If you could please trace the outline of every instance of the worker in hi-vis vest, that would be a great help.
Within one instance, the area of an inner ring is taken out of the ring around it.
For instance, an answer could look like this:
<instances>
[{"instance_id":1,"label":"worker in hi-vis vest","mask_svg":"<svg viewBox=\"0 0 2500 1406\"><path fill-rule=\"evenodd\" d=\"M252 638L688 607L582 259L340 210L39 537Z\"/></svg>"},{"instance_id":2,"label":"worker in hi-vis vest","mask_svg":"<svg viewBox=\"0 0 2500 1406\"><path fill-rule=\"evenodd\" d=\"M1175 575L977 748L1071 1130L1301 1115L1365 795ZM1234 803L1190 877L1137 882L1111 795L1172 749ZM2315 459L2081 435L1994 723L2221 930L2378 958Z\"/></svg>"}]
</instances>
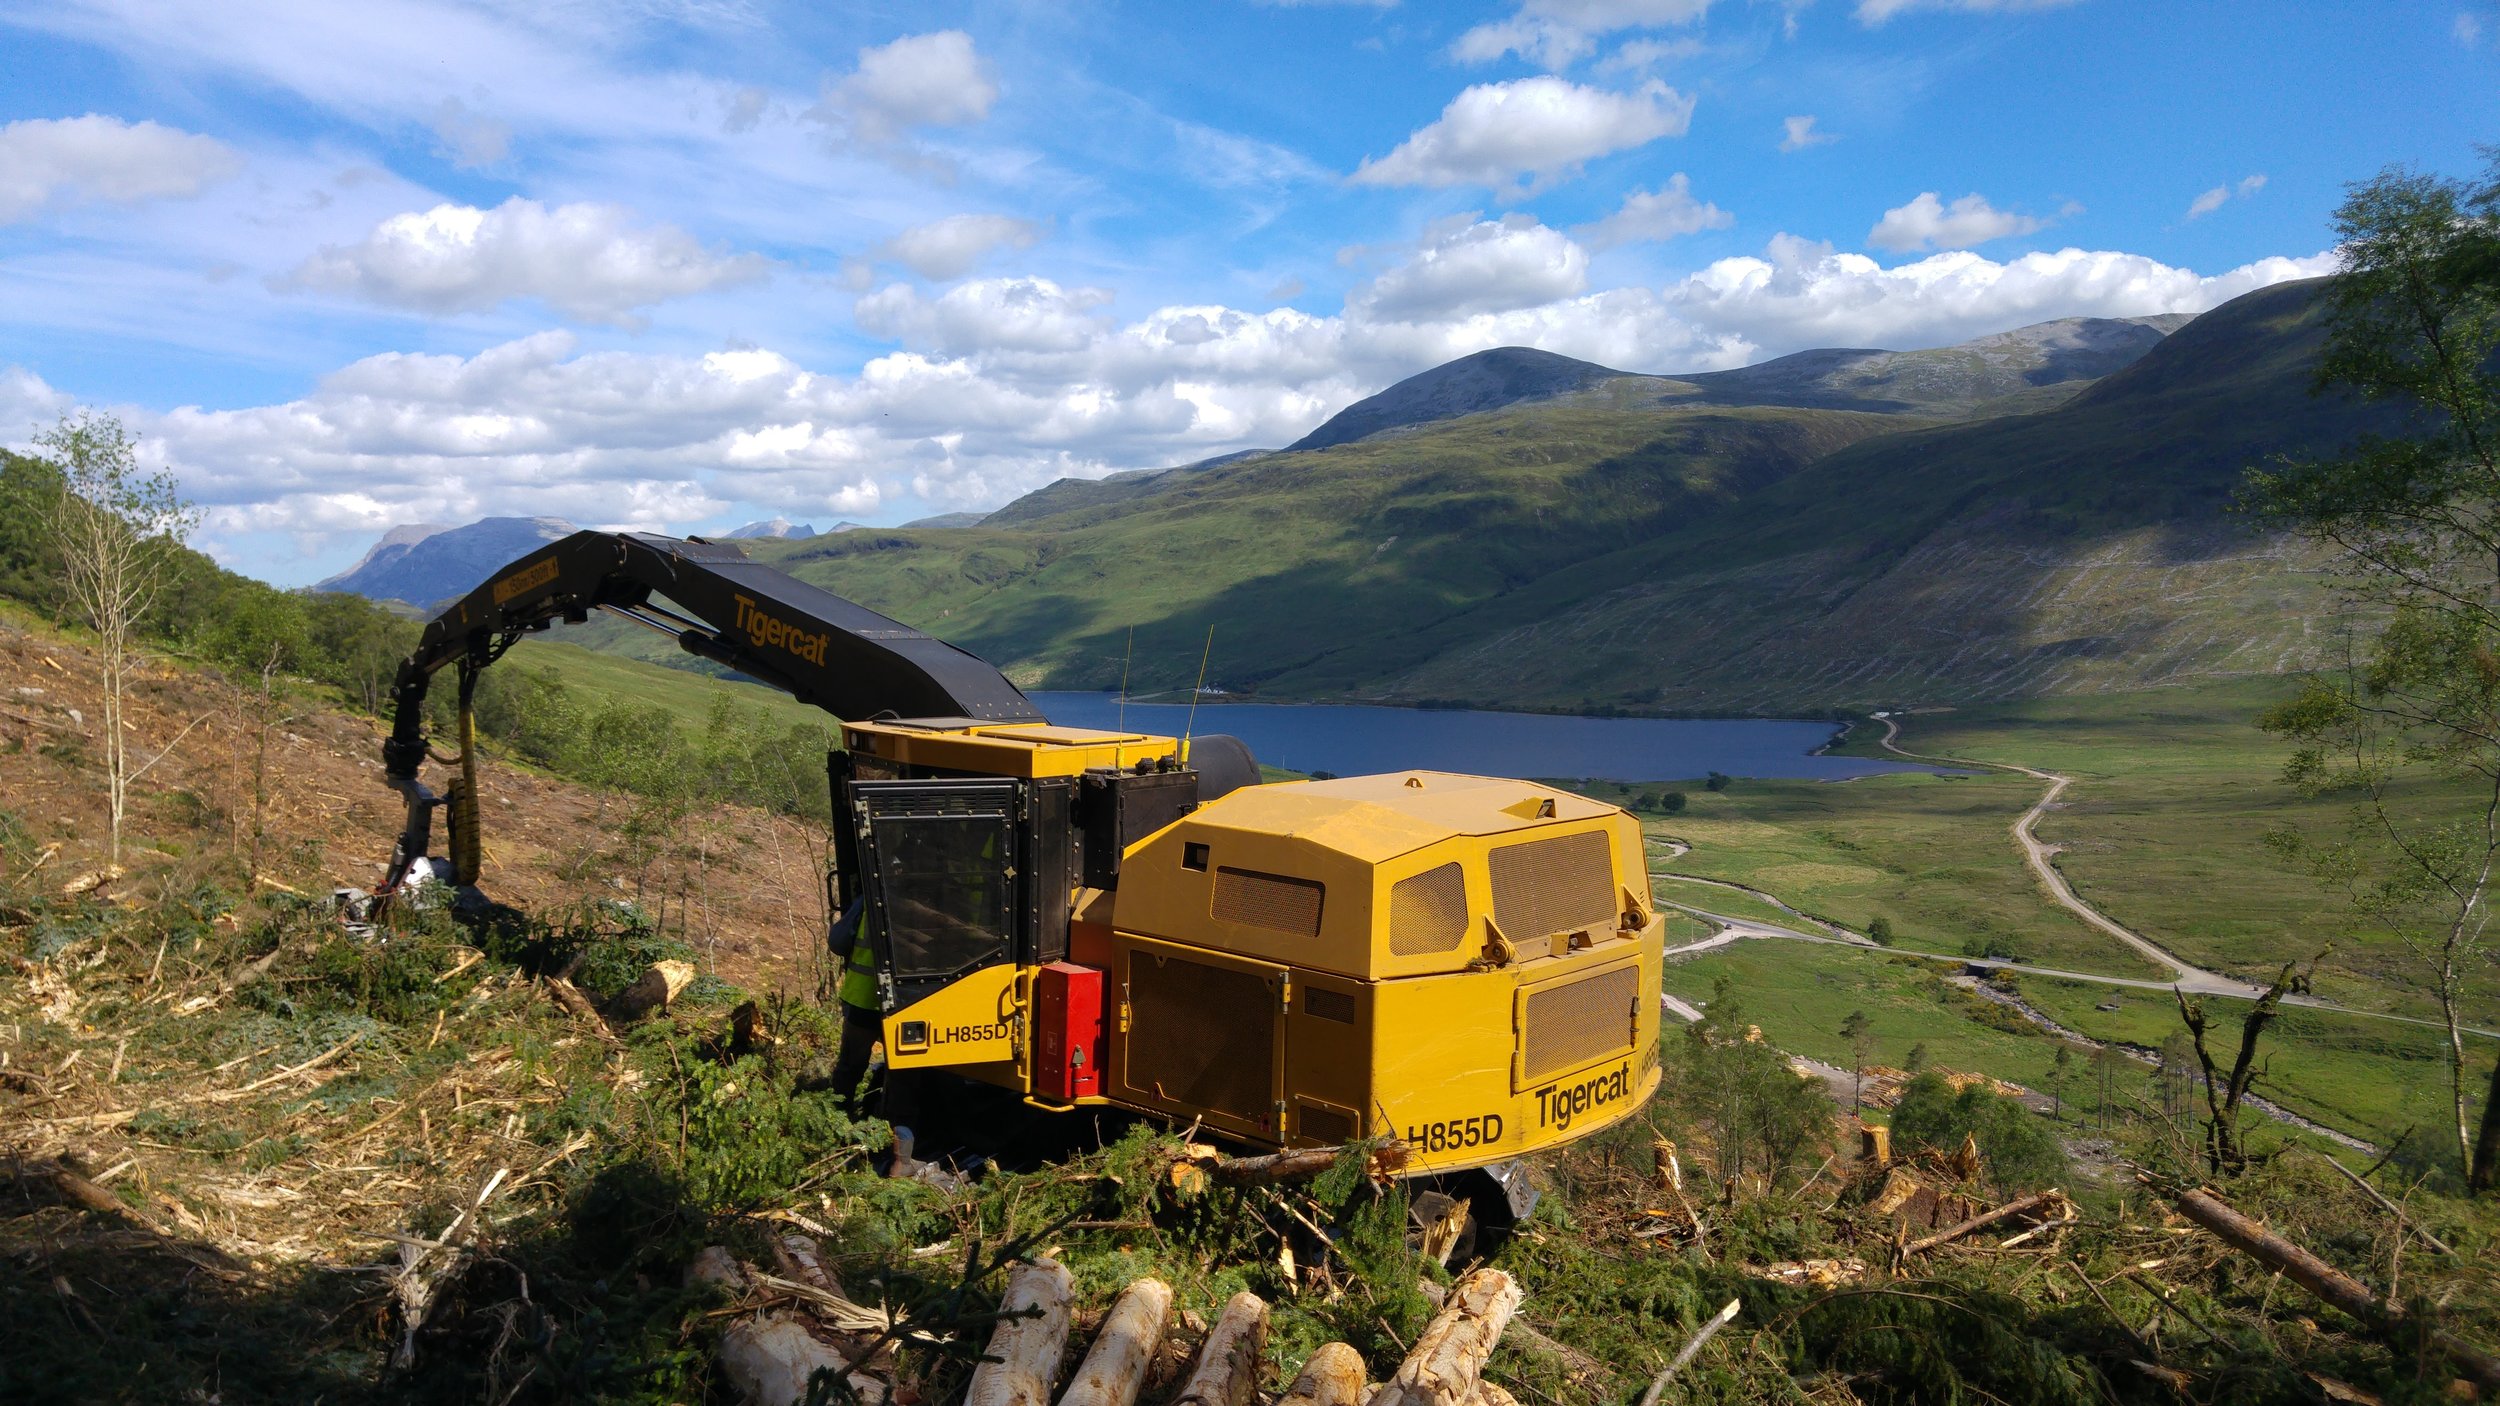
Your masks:
<instances>
[{"instance_id":1,"label":"worker in hi-vis vest","mask_svg":"<svg viewBox=\"0 0 2500 1406\"><path fill-rule=\"evenodd\" d=\"M863 900L855 897L828 931L829 953L842 969L836 996L842 1009L843 1025L833 1077L834 1086L847 1111L857 1117L863 1101L861 1086L869 1070L874 1047L881 1038L881 1008L877 990L873 949L863 933Z\"/></svg>"}]
</instances>

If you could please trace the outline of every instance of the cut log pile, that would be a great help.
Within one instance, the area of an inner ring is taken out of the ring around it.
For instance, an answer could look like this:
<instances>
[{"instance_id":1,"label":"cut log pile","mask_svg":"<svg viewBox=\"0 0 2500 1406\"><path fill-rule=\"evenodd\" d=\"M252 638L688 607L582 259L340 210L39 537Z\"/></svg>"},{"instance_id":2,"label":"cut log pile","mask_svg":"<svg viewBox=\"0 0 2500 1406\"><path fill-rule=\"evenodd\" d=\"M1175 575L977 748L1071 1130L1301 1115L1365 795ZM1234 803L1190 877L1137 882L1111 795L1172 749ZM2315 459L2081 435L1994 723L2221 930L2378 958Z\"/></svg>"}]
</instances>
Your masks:
<instances>
[{"instance_id":1,"label":"cut log pile","mask_svg":"<svg viewBox=\"0 0 2500 1406\"><path fill-rule=\"evenodd\" d=\"M823 1266L815 1241L792 1232L773 1246L779 1274L739 1262L722 1246L703 1251L688 1272L689 1281L714 1285L741 1299L716 1355L722 1376L747 1406L790 1406L808 1399L810 1379L820 1372L844 1380L866 1404L913 1400L894 1380L893 1325L881 1312L850 1300ZM1074 1322L1073 1282L1063 1265L1043 1257L1019 1264L1009 1274L995 1323L963 1400L972 1406L1134 1406L1154 1376L1176 1317L1171 1287L1150 1277L1127 1284L1102 1317L1092 1343L1055 1397ZM1310 1354L1277 1401L1283 1406L1512 1406L1513 1397L1482 1375L1521 1301L1521 1290L1508 1273L1482 1268L1460 1279L1392 1378L1373 1387L1360 1353L1344 1342L1327 1343ZM1254 1293L1234 1294L1207 1329L1167 1402L1172 1406L1257 1406L1268 1399L1263 1382L1270 1306Z\"/></svg>"}]
</instances>

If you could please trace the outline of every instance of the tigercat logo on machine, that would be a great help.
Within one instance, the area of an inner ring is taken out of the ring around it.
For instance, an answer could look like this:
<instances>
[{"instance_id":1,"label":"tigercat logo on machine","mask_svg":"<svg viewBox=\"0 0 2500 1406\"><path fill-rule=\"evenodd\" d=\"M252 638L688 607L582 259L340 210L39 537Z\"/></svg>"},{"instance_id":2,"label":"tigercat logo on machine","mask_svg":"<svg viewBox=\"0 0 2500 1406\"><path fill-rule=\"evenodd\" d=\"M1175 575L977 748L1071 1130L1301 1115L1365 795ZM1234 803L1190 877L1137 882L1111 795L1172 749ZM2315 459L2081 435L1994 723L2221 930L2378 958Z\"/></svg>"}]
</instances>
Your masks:
<instances>
[{"instance_id":1,"label":"tigercat logo on machine","mask_svg":"<svg viewBox=\"0 0 2500 1406\"><path fill-rule=\"evenodd\" d=\"M493 590L493 598L497 605L506 604L521 595L552 582L559 573L559 561L551 557L537 565L495 583Z\"/></svg>"},{"instance_id":2,"label":"tigercat logo on machine","mask_svg":"<svg viewBox=\"0 0 2500 1406\"><path fill-rule=\"evenodd\" d=\"M1570 1085L1549 1085L1536 1091L1540 1125L1564 1132L1584 1113L1612 1104L1630 1096L1634 1089L1631 1064L1627 1062L1612 1071L1595 1075Z\"/></svg>"},{"instance_id":3,"label":"tigercat logo on machine","mask_svg":"<svg viewBox=\"0 0 2500 1406\"><path fill-rule=\"evenodd\" d=\"M806 662L822 665L829 645L830 633L812 633L768 614L757 607L754 599L743 595L732 595L736 608L736 627L756 647L775 647L784 649Z\"/></svg>"}]
</instances>

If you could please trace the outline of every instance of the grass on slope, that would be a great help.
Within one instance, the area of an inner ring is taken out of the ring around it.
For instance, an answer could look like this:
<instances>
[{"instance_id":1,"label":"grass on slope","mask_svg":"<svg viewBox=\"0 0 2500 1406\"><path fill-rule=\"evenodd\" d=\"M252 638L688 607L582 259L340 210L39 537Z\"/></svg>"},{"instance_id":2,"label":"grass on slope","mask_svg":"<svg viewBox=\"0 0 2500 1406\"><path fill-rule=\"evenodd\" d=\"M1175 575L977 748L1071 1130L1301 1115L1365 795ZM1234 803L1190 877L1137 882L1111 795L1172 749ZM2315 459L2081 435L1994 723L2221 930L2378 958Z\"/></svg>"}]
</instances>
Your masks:
<instances>
[{"instance_id":1,"label":"grass on slope","mask_svg":"<svg viewBox=\"0 0 2500 1406\"><path fill-rule=\"evenodd\" d=\"M2447 1077L2443 1060L2444 1036L2429 1028L2288 1006L2269 1029L2256 1092L2306 1116L2387 1146L2417 1127L2438 1137L2445 1117ZM2106 987L2027 975L2018 980L2023 999L2061 1025L2097 1040L2113 1040L2154 1049L2183 1032L2174 1000L2168 993ZM2240 1009L2235 1003L2215 1003L2221 1036L2236 1042ZM2500 1051L2500 1043L2479 1040L2469 1047L2478 1066ZM2217 1047L2217 1060L2230 1057Z\"/></svg>"},{"instance_id":2,"label":"grass on slope","mask_svg":"<svg viewBox=\"0 0 2500 1406\"><path fill-rule=\"evenodd\" d=\"M506 658L506 665L550 671L582 698L658 707L670 712L688 733L701 733L716 700L761 714L772 731L799 725L831 731L836 723L831 716L778 691L755 684L677 669L551 639L531 638L519 642Z\"/></svg>"},{"instance_id":3,"label":"grass on slope","mask_svg":"<svg viewBox=\"0 0 2500 1406\"><path fill-rule=\"evenodd\" d=\"M1844 1070L1853 1068L1854 1052L1839 1027L1851 1012L1864 1012L1874 1029L1870 1064L1905 1068L1914 1047L1923 1047L1929 1067L1987 1074L2047 1095L2052 1089L2055 1052L2061 1042L2017 1013L1985 1001L1946 980L1947 969L1923 960L1822 945L1757 938L1666 965L1663 985L1670 994L1704 1005L1725 977L1746 1021L1760 1027L1766 1040L1780 1048ZM2065 1117L2079 1135L2098 1106L2085 1061L2078 1052L2062 1085ZM2131 1065L2114 1088L2114 1110L2146 1083L2145 1072Z\"/></svg>"},{"instance_id":4,"label":"grass on slope","mask_svg":"<svg viewBox=\"0 0 2500 1406\"><path fill-rule=\"evenodd\" d=\"M1736 889L1663 875L1653 871L1651 887L1654 900L1680 904L1733 918L1746 919L1789 928L1813 929L1792 914L1752 894ZM1653 864L1660 863L1653 851Z\"/></svg>"}]
</instances>

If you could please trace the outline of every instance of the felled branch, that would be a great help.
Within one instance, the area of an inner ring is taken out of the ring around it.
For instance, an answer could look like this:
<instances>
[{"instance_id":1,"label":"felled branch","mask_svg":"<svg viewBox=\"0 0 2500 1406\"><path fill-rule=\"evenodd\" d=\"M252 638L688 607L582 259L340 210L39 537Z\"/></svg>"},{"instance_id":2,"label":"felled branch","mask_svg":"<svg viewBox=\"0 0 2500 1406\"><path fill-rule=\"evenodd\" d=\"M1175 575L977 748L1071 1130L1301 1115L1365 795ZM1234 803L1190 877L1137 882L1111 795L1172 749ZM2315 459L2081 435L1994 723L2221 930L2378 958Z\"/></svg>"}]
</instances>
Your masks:
<instances>
[{"instance_id":1,"label":"felled branch","mask_svg":"<svg viewBox=\"0 0 2500 1406\"><path fill-rule=\"evenodd\" d=\"M1972 1217L1905 1246L1905 1253L1919 1253L1956 1240L1977 1230L2036 1211L2049 1210L2053 1219L2066 1200L2061 1191L2054 1189L2019 1199Z\"/></svg>"},{"instance_id":2,"label":"felled branch","mask_svg":"<svg viewBox=\"0 0 2500 1406\"><path fill-rule=\"evenodd\" d=\"M1375 1145L1360 1144L1290 1150L1266 1155L1232 1158L1221 1156L1211 1145L1186 1143L1183 1156L1174 1162L1167 1177L1175 1188L1187 1193L1202 1191L1209 1185L1277 1185L1313 1179L1336 1166L1345 1156L1358 1153L1365 1156L1367 1175L1384 1180L1404 1167L1408 1155L1404 1143L1395 1139Z\"/></svg>"},{"instance_id":3,"label":"felled branch","mask_svg":"<svg viewBox=\"0 0 2500 1406\"><path fill-rule=\"evenodd\" d=\"M2385 1306L2369 1288L2292 1242L2268 1230L2203 1190L2191 1189L2178 1193L2173 1202L2184 1216L2232 1246L2285 1275L2313 1295L2384 1337L2406 1316L2401 1309ZM2432 1345L2461 1363L2486 1389L2500 1389L2500 1359L2438 1327L2430 1327L2425 1336Z\"/></svg>"},{"instance_id":4,"label":"felled branch","mask_svg":"<svg viewBox=\"0 0 2500 1406\"><path fill-rule=\"evenodd\" d=\"M546 988L559 1007L591 1027L595 1035L606 1043L619 1043L618 1037L590 1000L566 977L559 975L545 978Z\"/></svg>"},{"instance_id":5,"label":"felled branch","mask_svg":"<svg viewBox=\"0 0 2500 1406\"><path fill-rule=\"evenodd\" d=\"M1697 1331L1670 1362L1654 1379L1642 1397L1641 1406L1657 1406L1666 1388L1677 1374L1696 1357L1705 1344L1739 1314L1742 1300L1732 1299Z\"/></svg>"}]
</instances>

